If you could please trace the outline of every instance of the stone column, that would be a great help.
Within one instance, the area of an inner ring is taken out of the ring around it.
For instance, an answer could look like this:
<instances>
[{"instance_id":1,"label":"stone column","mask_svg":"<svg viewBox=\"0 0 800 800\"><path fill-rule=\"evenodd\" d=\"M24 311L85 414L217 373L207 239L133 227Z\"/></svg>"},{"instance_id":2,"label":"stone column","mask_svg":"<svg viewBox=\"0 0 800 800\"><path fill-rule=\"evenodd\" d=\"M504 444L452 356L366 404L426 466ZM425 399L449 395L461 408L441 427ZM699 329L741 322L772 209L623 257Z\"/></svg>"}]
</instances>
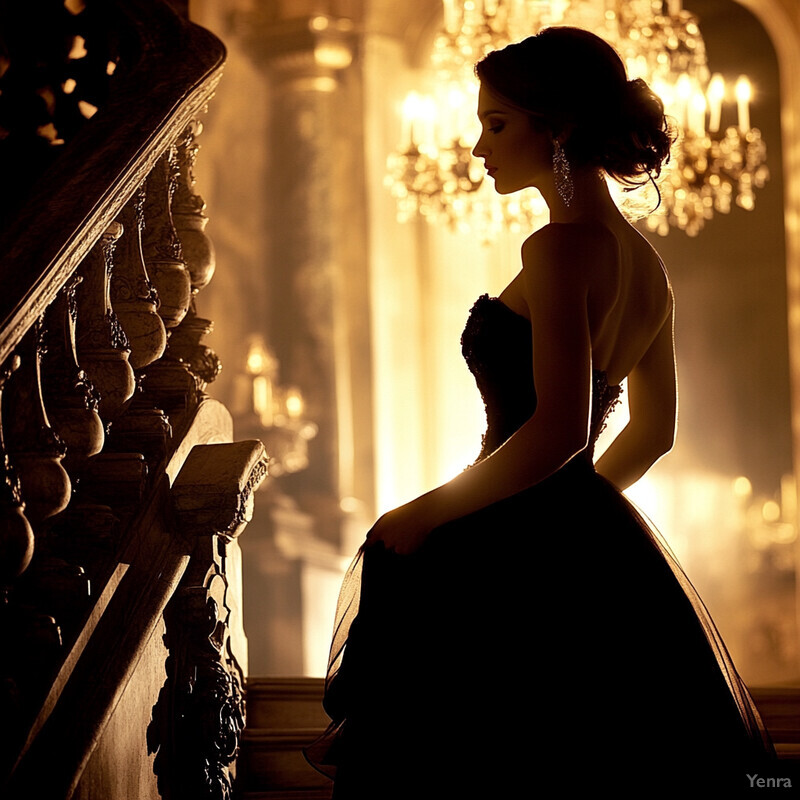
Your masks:
<instances>
[{"instance_id":1,"label":"stone column","mask_svg":"<svg viewBox=\"0 0 800 800\"><path fill-rule=\"evenodd\" d=\"M338 185L333 131L336 127L339 78L353 57L352 22L321 15L274 22L248 20L247 31L251 51L259 57L273 87L270 117L268 191L271 208L269 225L271 245L270 263L266 265L270 298L265 320L267 338L280 363L278 382L299 387L306 401L305 416L318 425L319 433L309 445L309 467L282 479L282 488L293 496L317 519L317 534L336 542L340 538L340 498L352 493L349 476L342 474L342 447L352 447L350 431L340 430L353 416L348 404L349 387L347 342L343 340L341 312L342 272L346 265L337 262L337 240L347 222L342 211L341 192L347 189ZM351 235L364 236L361 228Z\"/></svg>"},{"instance_id":2,"label":"stone column","mask_svg":"<svg viewBox=\"0 0 800 800\"><path fill-rule=\"evenodd\" d=\"M245 618L253 674L324 674L338 590L344 570L369 526L359 511L372 502L372 452L355 440L354 431L372 432L371 405L367 263L363 161L363 114L354 23L332 16L279 17L299 13L298 4L263 1L258 13L239 18L236 33L263 74L268 93L268 135L265 139L264 226L268 256L262 279L268 296L254 332L262 335L277 361L276 387L297 386L305 399L303 418L317 425L317 435L308 442L308 467L297 472L271 477L257 499L257 512L244 547ZM271 456L270 430L261 423L249 428L245 415L236 420L238 434L262 438Z\"/></svg>"}]
</instances>

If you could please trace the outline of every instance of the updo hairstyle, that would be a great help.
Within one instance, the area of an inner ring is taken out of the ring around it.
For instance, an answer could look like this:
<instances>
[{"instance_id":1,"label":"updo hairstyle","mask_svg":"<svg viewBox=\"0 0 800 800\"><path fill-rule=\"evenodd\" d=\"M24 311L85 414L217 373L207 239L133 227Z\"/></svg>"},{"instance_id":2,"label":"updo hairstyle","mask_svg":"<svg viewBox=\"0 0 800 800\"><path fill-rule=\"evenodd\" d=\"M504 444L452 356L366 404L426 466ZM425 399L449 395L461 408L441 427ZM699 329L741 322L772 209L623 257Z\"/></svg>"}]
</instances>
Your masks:
<instances>
[{"instance_id":1,"label":"updo hairstyle","mask_svg":"<svg viewBox=\"0 0 800 800\"><path fill-rule=\"evenodd\" d=\"M675 138L672 127L664 115L663 103L642 78L628 81L624 64L616 51L601 38L587 31L572 27L551 27L521 41L490 53L476 65L475 71L483 85L502 100L543 121L555 137L568 126L572 130L563 146L569 161L577 166L599 167L622 184L634 187L658 177Z\"/></svg>"}]
</instances>

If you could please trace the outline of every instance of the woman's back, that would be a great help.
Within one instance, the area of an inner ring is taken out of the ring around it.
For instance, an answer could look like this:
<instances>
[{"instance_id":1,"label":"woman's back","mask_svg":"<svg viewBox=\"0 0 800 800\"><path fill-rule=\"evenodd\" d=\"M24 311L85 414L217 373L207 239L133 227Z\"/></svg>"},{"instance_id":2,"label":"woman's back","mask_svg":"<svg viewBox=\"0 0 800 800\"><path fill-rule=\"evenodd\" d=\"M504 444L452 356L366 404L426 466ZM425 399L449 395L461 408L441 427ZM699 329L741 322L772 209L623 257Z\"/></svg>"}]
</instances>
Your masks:
<instances>
[{"instance_id":1,"label":"woman's back","mask_svg":"<svg viewBox=\"0 0 800 800\"><path fill-rule=\"evenodd\" d=\"M610 223L595 221L565 224L552 222L546 229L550 237L563 238L576 258L586 258L589 263L584 265L561 264L565 281L572 281L574 269L580 266L587 268L590 275L587 309L591 339L593 368L607 373L610 384L617 384L627 377L641 360L658 334L670 319L673 305L671 288L663 263L651 245L628 223L621 218ZM521 272L500 295L503 302L521 315L530 316L524 295L524 280ZM580 246L576 246L576 238L581 240Z\"/></svg>"},{"instance_id":2,"label":"woman's back","mask_svg":"<svg viewBox=\"0 0 800 800\"><path fill-rule=\"evenodd\" d=\"M613 228L605 227L604 235L614 239L608 246L612 249L612 258L599 262L594 290L594 297L590 294L590 316L594 311L595 319L590 319L594 365L607 373L610 383L618 384L634 370L666 323L671 320L672 294L667 275L661 260L647 241L627 222L620 220Z\"/></svg>"},{"instance_id":3,"label":"woman's back","mask_svg":"<svg viewBox=\"0 0 800 800\"><path fill-rule=\"evenodd\" d=\"M563 389L567 375L576 372L578 358L590 362L591 369L604 373L608 383L614 387L626 379L630 423L598 462L598 471L622 489L632 484L674 444L677 397L672 325L673 317L672 294L666 271L656 251L616 210L584 214L578 221L551 223L530 236L523 246L523 269L500 295L502 302L532 322L535 383L540 402L538 411L549 416L540 420L544 436L559 440L565 427L586 432L589 408L584 409L585 418L567 412L568 404ZM575 381L569 386L570 397L587 394ZM568 338L575 337L576 347L564 344ZM550 321L541 325L541 315Z\"/></svg>"}]
</instances>

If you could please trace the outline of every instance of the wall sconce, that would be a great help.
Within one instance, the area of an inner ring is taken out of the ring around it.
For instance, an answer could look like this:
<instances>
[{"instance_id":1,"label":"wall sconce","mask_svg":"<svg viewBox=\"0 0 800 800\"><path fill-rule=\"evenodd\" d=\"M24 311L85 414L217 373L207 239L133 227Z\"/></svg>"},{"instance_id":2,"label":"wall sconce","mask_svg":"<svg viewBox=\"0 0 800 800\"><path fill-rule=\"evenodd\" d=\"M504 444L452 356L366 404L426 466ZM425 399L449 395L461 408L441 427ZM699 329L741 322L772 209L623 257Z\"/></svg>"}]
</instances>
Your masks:
<instances>
[{"instance_id":1,"label":"wall sconce","mask_svg":"<svg viewBox=\"0 0 800 800\"><path fill-rule=\"evenodd\" d=\"M301 390L295 386L282 386L278 383L279 365L278 360L261 335L256 334L249 337L245 366L245 374L240 374L238 382L240 387L238 401L235 405L240 411L240 418L247 428L247 432L262 440L269 456L269 476L273 478L300 471L308 466L308 442L315 437L318 431L317 425L305 418L305 403Z\"/></svg>"}]
</instances>

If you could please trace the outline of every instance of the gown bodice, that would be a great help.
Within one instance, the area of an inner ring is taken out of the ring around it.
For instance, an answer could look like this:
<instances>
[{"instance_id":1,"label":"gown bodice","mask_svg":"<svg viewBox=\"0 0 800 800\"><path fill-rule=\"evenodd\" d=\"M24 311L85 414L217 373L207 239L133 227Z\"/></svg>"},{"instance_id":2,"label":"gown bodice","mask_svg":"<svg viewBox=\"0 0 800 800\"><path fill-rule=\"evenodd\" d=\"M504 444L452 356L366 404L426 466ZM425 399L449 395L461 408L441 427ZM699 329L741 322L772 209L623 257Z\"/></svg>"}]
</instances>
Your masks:
<instances>
[{"instance_id":1,"label":"gown bodice","mask_svg":"<svg viewBox=\"0 0 800 800\"><path fill-rule=\"evenodd\" d=\"M530 321L515 312L498 298L484 294L476 301L471 310L461 340L463 356L474 377L485 406L487 423L478 460L487 456L507 440L536 410L537 398L533 377L532 338ZM581 455L591 460L595 444L621 394L621 387L609 384L606 373L599 370L593 370L592 400L589 445Z\"/></svg>"}]
</instances>

